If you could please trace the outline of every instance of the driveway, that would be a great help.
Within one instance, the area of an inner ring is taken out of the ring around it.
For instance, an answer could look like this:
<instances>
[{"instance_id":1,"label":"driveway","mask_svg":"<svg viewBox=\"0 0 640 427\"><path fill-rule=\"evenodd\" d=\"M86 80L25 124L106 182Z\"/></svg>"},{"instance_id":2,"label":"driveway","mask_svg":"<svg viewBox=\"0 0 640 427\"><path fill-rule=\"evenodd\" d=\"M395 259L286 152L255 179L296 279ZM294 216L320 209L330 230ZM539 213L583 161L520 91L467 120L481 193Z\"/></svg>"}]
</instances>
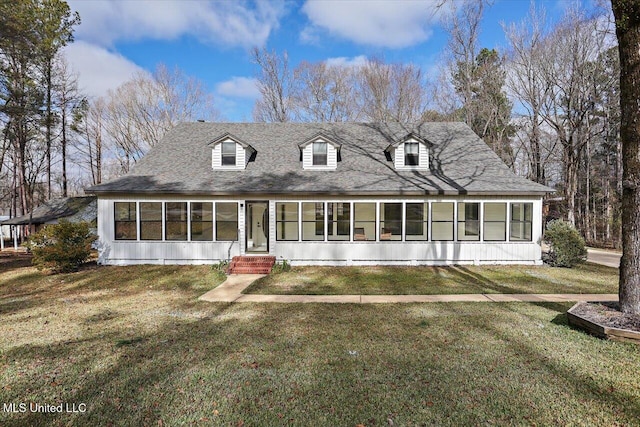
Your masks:
<instances>
[{"instance_id":1,"label":"driveway","mask_svg":"<svg viewBox=\"0 0 640 427\"><path fill-rule=\"evenodd\" d=\"M587 261L615 268L619 268L620 263L621 253L612 251L602 250L598 249L588 248Z\"/></svg>"}]
</instances>

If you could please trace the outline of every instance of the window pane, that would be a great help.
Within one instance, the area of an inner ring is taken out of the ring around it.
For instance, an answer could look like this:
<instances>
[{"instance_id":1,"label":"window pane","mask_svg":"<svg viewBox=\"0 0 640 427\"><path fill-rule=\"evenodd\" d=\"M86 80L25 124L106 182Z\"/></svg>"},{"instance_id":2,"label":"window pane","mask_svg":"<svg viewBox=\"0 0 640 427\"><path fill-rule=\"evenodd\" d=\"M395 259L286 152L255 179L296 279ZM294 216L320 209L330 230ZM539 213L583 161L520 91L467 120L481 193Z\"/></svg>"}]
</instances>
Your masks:
<instances>
[{"instance_id":1,"label":"window pane","mask_svg":"<svg viewBox=\"0 0 640 427\"><path fill-rule=\"evenodd\" d=\"M115 202L114 205L115 229L115 240L137 240L136 206L136 202Z\"/></svg>"},{"instance_id":2,"label":"window pane","mask_svg":"<svg viewBox=\"0 0 640 427\"><path fill-rule=\"evenodd\" d=\"M479 203L468 203L462 202L458 204L458 241L477 241L480 239L479 226Z\"/></svg>"},{"instance_id":3,"label":"window pane","mask_svg":"<svg viewBox=\"0 0 640 427\"><path fill-rule=\"evenodd\" d=\"M234 241L238 240L238 207L237 203L219 202L216 205L216 241Z\"/></svg>"},{"instance_id":4,"label":"window pane","mask_svg":"<svg viewBox=\"0 0 640 427\"><path fill-rule=\"evenodd\" d=\"M303 218L302 225L302 240L313 241L324 241L324 203L316 203L304 202L302 205Z\"/></svg>"},{"instance_id":5,"label":"window pane","mask_svg":"<svg viewBox=\"0 0 640 427\"><path fill-rule=\"evenodd\" d=\"M213 240L213 203L207 202L198 202L194 203L191 203L191 240L196 241L209 241Z\"/></svg>"},{"instance_id":6,"label":"window pane","mask_svg":"<svg viewBox=\"0 0 640 427\"><path fill-rule=\"evenodd\" d=\"M327 165L327 143L319 142L315 142L312 147L313 153L313 165Z\"/></svg>"},{"instance_id":7,"label":"window pane","mask_svg":"<svg viewBox=\"0 0 640 427\"><path fill-rule=\"evenodd\" d=\"M506 241L506 203L484 203L484 235L483 237L485 241Z\"/></svg>"},{"instance_id":8,"label":"window pane","mask_svg":"<svg viewBox=\"0 0 640 427\"><path fill-rule=\"evenodd\" d=\"M380 203L380 240L402 240L402 203Z\"/></svg>"},{"instance_id":9,"label":"window pane","mask_svg":"<svg viewBox=\"0 0 640 427\"><path fill-rule=\"evenodd\" d=\"M406 203L406 241L415 240L428 240L428 203Z\"/></svg>"},{"instance_id":10,"label":"window pane","mask_svg":"<svg viewBox=\"0 0 640 427\"><path fill-rule=\"evenodd\" d=\"M375 203L354 203L354 240L368 240L375 241L376 225L376 207Z\"/></svg>"},{"instance_id":11,"label":"window pane","mask_svg":"<svg viewBox=\"0 0 640 427\"><path fill-rule=\"evenodd\" d=\"M187 241L187 202L167 202L165 205L165 239L170 240Z\"/></svg>"},{"instance_id":12,"label":"window pane","mask_svg":"<svg viewBox=\"0 0 640 427\"><path fill-rule=\"evenodd\" d=\"M415 166L419 165L419 147L418 143L404 143L405 157L405 166Z\"/></svg>"},{"instance_id":13,"label":"window pane","mask_svg":"<svg viewBox=\"0 0 640 427\"><path fill-rule=\"evenodd\" d=\"M283 241L297 241L299 236L298 235L298 203L294 202L286 202L284 203L276 203L276 240Z\"/></svg>"},{"instance_id":14,"label":"window pane","mask_svg":"<svg viewBox=\"0 0 640 427\"><path fill-rule=\"evenodd\" d=\"M140 202L140 236L141 240L162 240L162 202Z\"/></svg>"},{"instance_id":15,"label":"window pane","mask_svg":"<svg viewBox=\"0 0 640 427\"><path fill-rule=\"evenodd\" d=\"M328 203L328 240L350 240L350 223L351 219L350 212L350 203Z\"/></svg>"},{"instance_id":16,"label":"window pane","mask_svg":"<svg viewBox=\"0 0 640 427\"><path fill-rule=\"evenodd\" d=\"M511 210L510 240L517 241L532 241L532 203L511 203Z\"/></svg>"},{"instance_id":17,"label":"window pane","mask_svg":"<svg viewBox=\"0 0 640 427\"><path fill-rule=\"evenodd\" d=\"M236 142L222 142L222 165L234 166L236 163Z\"/></svg>"},{"instance_id":18,"label":"window pane","mask_svg":"<svg viewBox=\"0 0 640 427\"><path fill-rule=\"evenodd\" d=\"M453 202L434 202L432 205L432 240L437 241L453 241L454 210L454 206Z\"/></svg>"}]
</instances>

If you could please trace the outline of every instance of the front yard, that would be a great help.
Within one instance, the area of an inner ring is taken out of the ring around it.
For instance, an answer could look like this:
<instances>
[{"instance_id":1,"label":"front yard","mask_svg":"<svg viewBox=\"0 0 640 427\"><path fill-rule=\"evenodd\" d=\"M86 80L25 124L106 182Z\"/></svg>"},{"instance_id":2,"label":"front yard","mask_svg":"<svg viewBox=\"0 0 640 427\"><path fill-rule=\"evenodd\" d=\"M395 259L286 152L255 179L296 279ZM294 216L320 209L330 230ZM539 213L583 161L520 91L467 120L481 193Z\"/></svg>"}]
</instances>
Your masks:
<instances>
[{"instance_id":1,"label":"front yard","mask_svg":"<svg viewBox=\"0 0 640 427\"><path fill-rule=\"evenodd\" d=\"M209 267L95 267L73 274L46 276L19 262L0 264L0 397L1 403L86 404L87 412L58 414L0 412L0 425L230 425L371 426L404 425L634 425L640 417L640 353L635 345L604 342L567 327L564 313L571 304L485 303L442 303L397 305L237 304L196 302L196 298L221 280Z\"/></svg>"},{"instance_id":2,"label":"front yard","mask_svg":"<svg viewBox=\"0 0 640 427\"><path fill-rule=\"evenodd\" d=\"M411 295L503 293L509 294L532 293L617 293L618 269L587 263L572 269L543 266L461 266L437 267L295 267L289 272L271 275L257 281L244 291L244 293L267 294L341 295Z\"/></svg>"}]
</instances>

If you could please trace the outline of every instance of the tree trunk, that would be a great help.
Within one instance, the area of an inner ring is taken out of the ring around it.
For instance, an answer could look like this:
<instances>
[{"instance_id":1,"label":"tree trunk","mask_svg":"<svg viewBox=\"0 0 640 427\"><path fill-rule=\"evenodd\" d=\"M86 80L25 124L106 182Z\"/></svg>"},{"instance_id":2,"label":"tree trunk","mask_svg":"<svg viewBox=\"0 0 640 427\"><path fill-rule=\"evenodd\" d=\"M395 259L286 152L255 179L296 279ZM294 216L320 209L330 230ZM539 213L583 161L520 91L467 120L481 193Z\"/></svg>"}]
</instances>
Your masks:
<instances>
[{"instance_id":1,"label":"tree trunk","mask_svg":"<svg viewBox=\"0 0 640 427\"><path fill-rule=\"evenodd\" d=\"M66 154L67 144L66 111L66 105L63 106L61 113L61 127L62 125L61 133L61 144L62 166L62 197L68 197L67 169L67 158Z\"/></svg>"},{"instance_id":2,"label":"tree trunk","mask_svg":"<svg viewBox=\"0 0 640 427\"><path fill-rule=\"evenodd\" d=\"M621 310L626 313L640 314L640 147L640 112L638 108L640 104L640 0L611 0L615 17L621 70L620 78L621 128L621 136L623 155L622 227L622 240L623 252L620 268L619 296Z\"/></svg>"},{"instance_id":3,"label":"tree trunk","mask_svg":"<svg viewBox=\"0 0 640 427\"><path fill-rule=\"evenodd\" d=\"M52 129L52 69L51 71L52 66L51 61L49 61L45 70L45 76L47 89L46 100L46 140L47 176L47 198L50 199L52 195L51 187L51 151Z\"/></svg>"}]
</instances>

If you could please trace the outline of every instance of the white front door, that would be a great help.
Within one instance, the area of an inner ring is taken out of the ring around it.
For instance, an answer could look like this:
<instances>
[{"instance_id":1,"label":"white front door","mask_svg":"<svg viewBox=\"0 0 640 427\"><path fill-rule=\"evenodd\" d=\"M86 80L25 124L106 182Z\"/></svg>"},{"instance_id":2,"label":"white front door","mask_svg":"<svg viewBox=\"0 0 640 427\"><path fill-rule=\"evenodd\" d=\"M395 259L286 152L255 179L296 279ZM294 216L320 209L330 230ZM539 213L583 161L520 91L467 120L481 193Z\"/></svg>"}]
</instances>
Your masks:
<instances>
[{"instance_id":1,"label":"white front door","mask_svg":"<svg viewBox=\"0 0 640 427\"><path fill-rule=\"evenodd\" d=\"M246 206L245 224L246 230L246 252L268 252L268 221L269 215L268 202L262 201L258 202L252 201L247 201Z\"/></svg>"}]
</instances>

